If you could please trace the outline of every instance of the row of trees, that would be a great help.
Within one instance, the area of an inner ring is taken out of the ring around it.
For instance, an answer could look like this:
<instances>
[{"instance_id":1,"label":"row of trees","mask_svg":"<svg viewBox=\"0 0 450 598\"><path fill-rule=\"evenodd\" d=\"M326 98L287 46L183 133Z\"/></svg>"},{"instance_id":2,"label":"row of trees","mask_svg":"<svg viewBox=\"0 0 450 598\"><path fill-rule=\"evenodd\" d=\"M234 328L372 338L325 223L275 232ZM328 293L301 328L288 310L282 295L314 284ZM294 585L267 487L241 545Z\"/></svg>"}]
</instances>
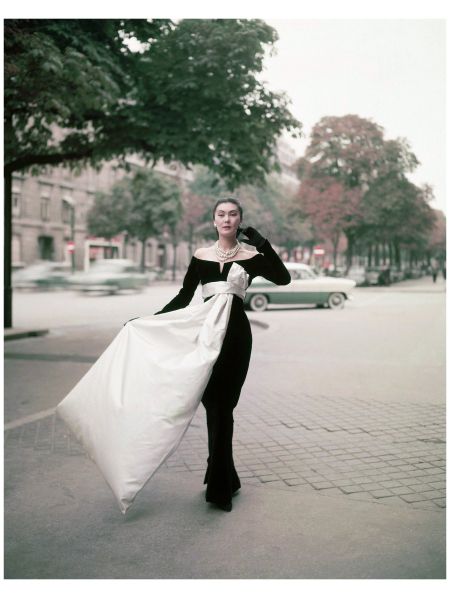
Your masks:
<instances>
[{"instance_id":1,"label":"row of trees","mask_svg":"<svg viewBox=\"0 0 450 598\"><path fill-rule=\"evenodd\" d=\"M166 176L148 168L138 168L133 175L126 175L106 193L97 193L94 203L87 216L87 226L90 234L110 239L125 232L128 238L135 238L141 242L141 270L145 269L145 248L148 238L167 234L175 249L180 241L188 242L191 254L195 243L206 240L215 240L215 233L212 224L212 208L217 198L231 195L233 191L228 184L205 167L197 166L192 183L185 189ZM244 224L259 228L277 244L294 247L299 244L299 231L289 222L294 203L294 194L288 195L276 176L269 176L264 185L241 185L236 192L244 207Z\"/></svg>"},{"instance_id":2,"label":"row of trees","mask_svg":"<svg viewBox=\"0 0 450 598\"><path fill-rule=\"evenodd\" d=\"M326 117L320 120L313 129L310 142L303 157L298 161L298 172L301 180L297 206L298 215L307 219L309 226L309 235L317 242L326 240L332 243L335 267L339 241L344 235L347 242L347 271L350 266L355 252L367 254L370 262L374 256L378 257L380 247L384 257L389 256L390 263L400 264L401 249L407 249L412 259L424 256L433 249L433 231L436 225L436 217L429 203L433 196L430 186L418 187L408 180L407 175L415 169L419 163L405 139L385 140L383 129L375 123L355 115L348 115L343 117Z\"/></svg>"}]
</instances>

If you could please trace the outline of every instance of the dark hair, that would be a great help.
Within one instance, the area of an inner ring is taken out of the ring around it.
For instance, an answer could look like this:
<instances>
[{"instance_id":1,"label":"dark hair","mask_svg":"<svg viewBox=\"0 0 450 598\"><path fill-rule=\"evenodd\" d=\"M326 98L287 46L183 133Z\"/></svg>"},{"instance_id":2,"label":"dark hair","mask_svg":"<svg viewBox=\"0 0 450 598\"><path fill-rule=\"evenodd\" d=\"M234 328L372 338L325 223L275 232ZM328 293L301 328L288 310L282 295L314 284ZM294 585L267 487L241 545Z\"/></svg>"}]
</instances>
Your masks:
<instances>
[{"instance_id":1,"label":"dark hair","mask_svg":"<svg viewBox=\"0 0 450 598\"><path fill-rule=\"evenodd\" d=\"M239 211L241 220L242 222L243 216L243 211L241 206L239 202L236 198L232 197L227 197L229 198L224 198L217 200L214 206L213 211L213 218L214 220L216 210L218 206L222 203L232 203L236 205Z\"/></svg>"}]
</instances>

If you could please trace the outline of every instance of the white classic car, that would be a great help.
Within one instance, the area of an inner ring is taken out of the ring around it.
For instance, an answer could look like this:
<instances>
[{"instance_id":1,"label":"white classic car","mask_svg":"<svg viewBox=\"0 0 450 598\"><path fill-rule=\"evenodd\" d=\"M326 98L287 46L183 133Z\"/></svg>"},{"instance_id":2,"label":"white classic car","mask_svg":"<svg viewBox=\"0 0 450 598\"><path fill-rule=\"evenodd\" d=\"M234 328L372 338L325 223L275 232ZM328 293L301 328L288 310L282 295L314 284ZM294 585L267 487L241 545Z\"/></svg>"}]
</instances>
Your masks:
<instances>
[{"instance_id":1,"label":"white classic car","mask_svg":"<svg viewBox=\"0 0 450 598\"><path fill-rule=\"evenodd\" d=\"M96 261L87 272L80 273L69 277L68 282L74 290L78 290L84 293L102 291L110 294L114 294L122 290L130 290L141 291L148 283L148 278L145 274L141 274L135 264L131 260L125 259L102 259Z\"/></svg>"},{"instance_id":2,"label":"white classic car","mask_svg":"<svg viewBox=\"0 0 450 598\"><path fill-rule=\"evenodd\" d=\"M356 282L350 279L333 277L319 276L307 265L288 261L285 265L291 276L291 282L287 285L278 286L262 277L254 278L246 294L244 305L254 311L264 311L270 305L314 304L321 307L327 306L334 310L343 308L347 299L351 299L350 291L356 286Z\"/></svg>"}]
</instances>

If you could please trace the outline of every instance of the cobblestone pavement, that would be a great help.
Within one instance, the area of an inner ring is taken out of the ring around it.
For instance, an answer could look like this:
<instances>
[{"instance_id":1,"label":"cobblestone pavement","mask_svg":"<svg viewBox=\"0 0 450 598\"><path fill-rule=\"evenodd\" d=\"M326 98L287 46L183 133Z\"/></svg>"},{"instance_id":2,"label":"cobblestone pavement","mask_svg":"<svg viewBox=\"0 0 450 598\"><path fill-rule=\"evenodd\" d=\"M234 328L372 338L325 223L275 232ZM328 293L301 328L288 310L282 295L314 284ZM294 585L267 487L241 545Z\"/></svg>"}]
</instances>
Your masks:
<instances>
[{"instance_id":1,"label":"cobblestone pavement","mask_svg":"<svg viewBox=\"0 0 450 598\"><path fill-rule=\"evenodd\" d=\"M297 491L307 491L343 496L352 499L404 506L408 508L439 510L445 508L445 407L441 405L399 404L353 398L298 394L252 393L245 386L240 401L234 412L234 457L237 470L243 483L251 483ZM61 420L53 415L5 430L5 452L25 449L65 455L83 455L84 451ZM203 472L206 466L207 436L204 409L201 405L176 453L162 467L174 472ZM257 402L251 400L251 395L259 397Z\"/></svg>"}]
</instances>

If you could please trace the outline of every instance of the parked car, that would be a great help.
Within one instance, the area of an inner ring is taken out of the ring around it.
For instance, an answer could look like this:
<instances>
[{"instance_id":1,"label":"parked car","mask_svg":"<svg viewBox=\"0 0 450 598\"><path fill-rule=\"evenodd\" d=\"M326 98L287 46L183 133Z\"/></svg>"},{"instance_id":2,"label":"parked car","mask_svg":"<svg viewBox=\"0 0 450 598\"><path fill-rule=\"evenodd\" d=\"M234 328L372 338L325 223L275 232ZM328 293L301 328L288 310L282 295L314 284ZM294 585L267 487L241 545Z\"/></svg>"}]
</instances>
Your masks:
<instances>
[{"instance_id":1,"label":"parked car","mask_svg":"<svg viewBox=\"0 0 450 598\"><path fill-rule=\"evenodd\" d=\"M256 277L249 287L244 301L244 305L254 311L265 311L269 305L304 304L314 304L321 307L327 306L333 309L343 308L347 299L351 299L350 291L355 287L356 283L352 280L344 278L321 276L316 275L308 265L289 262L285 264L291 276L291 282L287 285L278 286L261 277Z\"/></svg>"},{"instance_id":2,"label":"parked car","mask_svg":"<svg viewBox=\"0 0 450 598\"><path fill-rule=\"evenodd\" d=\"M71 287L82 292L88 292L101 291L112 294L122 290L140 290L148 284L148 277L144 274L140 273L133 261L125 259L103 259L95 262L87 272L82 273L71 276L69 280Z\"/></svg>"},{"instance_id":3,"label":"parked car","mask_svg":"<svg viewBox=\"0 0 450 598\"><path fill-rule=\"evenodd\" d=\"M68 279L71 273L71 264L66 262L60 262L42 261L13 272L12 277L12 286L17 289L42 289L65 288L68 284Z\"/></svg>"},{"instance_id":4,"label":"parked car","mask_svg":"<svg viewBox=\"0 0 450 598\"><path fill-rule=\"evenodd\" d=\"M351 266L347 274L347 278L353 280L357 286L361 286L367 284L366 269L364 266Z\"/></svg>"}]
</instances>

